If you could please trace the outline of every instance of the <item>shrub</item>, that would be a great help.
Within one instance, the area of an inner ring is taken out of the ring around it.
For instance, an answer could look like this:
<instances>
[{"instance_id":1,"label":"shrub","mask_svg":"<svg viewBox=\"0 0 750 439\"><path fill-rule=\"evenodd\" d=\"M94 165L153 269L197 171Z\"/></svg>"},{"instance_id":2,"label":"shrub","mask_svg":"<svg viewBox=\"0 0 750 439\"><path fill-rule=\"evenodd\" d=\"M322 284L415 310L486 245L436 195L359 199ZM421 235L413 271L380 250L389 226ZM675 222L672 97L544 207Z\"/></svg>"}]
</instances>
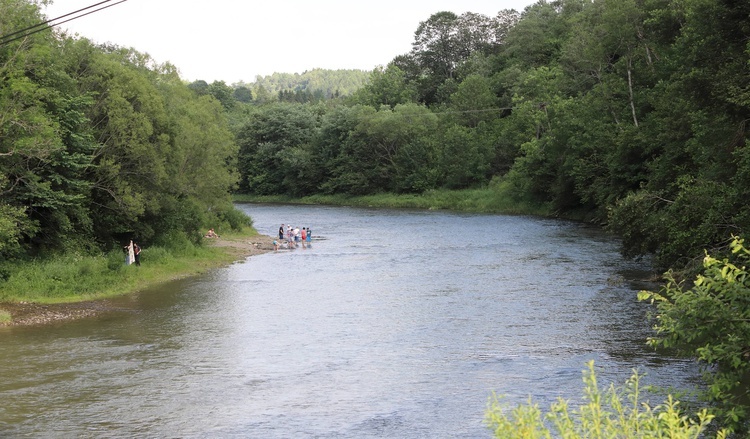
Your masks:
<instances>
[{"instance_id":1,"label":"shrub","mask_svg":"<svg viewBox=\"0 0 750 439\"><path fill-rule=\"evenodd\" d=\"M584 375L584 402L578 409L571 409L567 401L560 399L551 406L551 411L543 415L538 406L531 401L525 405L519 405L508 414L497 397L492 397L486 416L487 423L493 430L496 438L520 438L527 439L560 437L568 439L579 438L659 438L664 437L674 439L700 438L713 417L704 409L698 413L696 419L691 419L679 412L678 403L670 395L664 403L653 408L641 400L640 376L636 371L623 388L615 388L612 384L607 391L602 392L597 385L593 361L590 361ZM718 431L717 438L726 438L726 432Z\"/></svg>"},{"instance_id":2,"label":"shrub","mask_svg":"<svg viewBox=\"0 0 750 439\"><path fill-rule=\"evenodd\" d=\"M693 282L692 288L685 288L670 271L665 275L666 283L659 293L644 291L639 293L639 300L648 300L657 304L655 320L657 335L648 341L654 346L674 348L685 354L697 357L703 363L708 387L705 397L716 406L716 412L721 422L736 432L747 432L750 392L746 384L750 376L750 277L746 265L750 259L750 251L744 247L742 239L734 238L730 246L732 255L731 259L718 260L706 254L703 263L703 270Z\"/></svg>"},{"instance_id":3,"label":"shrub","mask_svg":"<svg viewBox=\"0 0 750 439\"><path fill-rule=\"evenodd\" d=\"M106 253L106 263L107 267L110 271L117 272L123 268L125 264L125 257L124 253L120 250L114 250Z\"/></svg>"},{"instance_id":4,"label":"shrub","mask_svg":"<svg viewBox=\"0 0 750 439\"><path fill-rule=\"evenodd\" d=\"M147 263L151 265L162 264L174 259L168 250L163 247L155 246L157 247L149 247L148 249L144 249L141 254L141 259L142 263Z\"/></svg>"},{"instance_id":5,"label":"shrub","mask_svg":"<svg viewBox=\"0 0 750 439\"><path fill-rule=\"evenodd\" d=\"M9 323L12 319L12 318L11 314L7 311L6 310L0 309L0 324Z\"/></svg>"},{"instance_id":6,"label":"shrub","mask_svg":"<svg viewBox=\"0 0 750 439\"><path fill-rule=\"evenodd\" d=\"M217 209L216 215L221 222L227 224L233 231L240 231L245 227L252 227L253 223L252 219L246 214L238 209L233 205L229 205L225 208Z\"/></svg>"},{"instance_id":7,"label":"shrub","mask_svg":"<svg viewBox=\"0 0 750 439\"><path fill-rule=\"evenodd\" d=\"M176 255L188 255L193 254L195 250L195 246L193 243L184 232L173 230L159 237L159 238L155 244L164 248L168 251ZM197 236L197 240L200 240L201 236Z\"/></svg>"}]
</instances>

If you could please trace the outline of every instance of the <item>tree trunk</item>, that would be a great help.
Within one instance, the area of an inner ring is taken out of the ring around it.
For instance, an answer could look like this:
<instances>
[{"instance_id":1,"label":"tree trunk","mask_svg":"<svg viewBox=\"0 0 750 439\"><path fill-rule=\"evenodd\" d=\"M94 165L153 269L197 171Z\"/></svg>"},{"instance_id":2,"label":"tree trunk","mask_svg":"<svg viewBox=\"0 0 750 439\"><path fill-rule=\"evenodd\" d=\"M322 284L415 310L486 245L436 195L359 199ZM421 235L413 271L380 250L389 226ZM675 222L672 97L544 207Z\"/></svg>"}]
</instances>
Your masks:
<instances>
[{"instance_id":1,"label":"tree trunk","mask_svg":"<svg viewBox=\"0 0 750 439\"><path fill-rule=\"evenodd\" d=\"M632 60L629 56L628 61L627 73L628 77L628 84L630 105L634 123L637 128L639 125L637 117L636 112L634 101L634 97L632 81Z\"/></svg>"}]
</instances>

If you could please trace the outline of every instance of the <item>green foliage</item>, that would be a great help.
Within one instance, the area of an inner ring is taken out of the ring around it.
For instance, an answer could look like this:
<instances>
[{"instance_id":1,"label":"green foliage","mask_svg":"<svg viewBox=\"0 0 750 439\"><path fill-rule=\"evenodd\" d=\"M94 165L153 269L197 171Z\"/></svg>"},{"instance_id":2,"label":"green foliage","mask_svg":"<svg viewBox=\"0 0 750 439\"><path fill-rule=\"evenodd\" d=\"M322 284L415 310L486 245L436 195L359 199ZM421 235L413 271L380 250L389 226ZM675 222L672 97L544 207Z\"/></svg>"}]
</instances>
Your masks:
<instances>
[{"instance_id":1,"label":"green foliage","mask_svg":"<svg viewBox=\"0 0 750 439\"><path fill-rule=\"evenodd\" d=\"M167 237L162 238L166 246L154 245L144 247L141 256L141 266L125 265L125 257L121 248L94 255L87 255L72 253L28 261L4 261L0 269L0 302L11 302L26 301L40 303L62 303L110 297L138 290L155 283L172 280L177 276L198 273L208 268L218 266L235 260L236 256L217 248L195 245L182 232L173 232ZM250 230L244 236L256 234L255 230Z\"/></svg>"},{"instance_id":2,"label":"green foliage","mask_svg":"<svg viewBox=\"0 0 750 439\"><path fill-rule=\"evenodd\" d=\"M172 254L179 256L187 256L194 255L197 249L193 239L183 232L174 230L166 234L161 235L155 243L157 247L162 247Z\"/></svg>"},{"instance_id":3,"label":"green foliage","mask_svg":"<svg viewBox=\"0 0 750 439\"><path fill-rule=\"evenodd\" d=\"M706 378L708 385L706 396L717 408L717 413L723 422L737 432L747 433L750 413L750 391L746 384L750 375L749 347L750 343L750 276L746 265L750 260L750 251L744 245L742 239L735 238L730 245L731 256L720 260L707 254L703 262L703 269L688 288L669 271L666 275L666 283L659 292L642 291L639 295L639 300L649 300L657 305L655 320L657 334L648 341L652 345L677 349L686 354L697 357L706 367Z\"/></svg>"},{"instance_id":4,"label":"green foliage","mask_svg":"<svg viewBox=\"0 0 750 439\"><path fill-rule=\"evenodd\" d=\"M253 219L245 213L235 207L233 204L228 203L224 205L215 207L211 212L211 215L216 218L214 223L210 218L207 222L209 224L216 224L212 227L219 231L223 230L226 226L229 230L240 232L247 228L253 228Z\"/></svg>"},{"instance_id":5,"label":"green foliage","mask_svg":"<svg viewBox=\"0 0 750 439\"><path fill-rule=\"evenodd\" d=\"M8 205L0 205L0 255L3 259L16 256L22 250L21 242L22 236L25 232L31 234L33 229L31 225L27 223L27 220L23 210L19 207L15 207Z\"/></svg>"},{"instance_id":6,"label":"green foliage","mask_svg":"<svg viewBox=\"0 0 750 439\"><path fill-rule=\"evenodd\" d=\"M256 101L263 102L270 100L274 96L289 92L298 96L319 96L326 99L351 95L366 84L369 76L369 72L358 70L338 70L314 69L300 73L276 73L266 76L256 76L254 83L239 85L252 89ZM294 98L290 101L301 103L311 102L310 98L298 100Z\"/></svg>"},{"instance_id":7,"label":"green foliage","mask_svg":"<svg viewBox=\"0 0 750 439\"><path fill-rule=\"evenodd\" d=\"M113 272L118 272L125 267L124 260L124 255L122 249L116 249L110 251L105 254L106 261L106 265L109 270Z\"/></svg>"},{"instance_id":8,"label":"green foliage","mask_svg":"<svg viewBox=\"0 0 750 439\"><path fill-rule=\"evenodd\" d=\"M683 414L679 408L679 403L669 395L664 403L653 407L643 400L643 391L640 384L642 377L636 371L621 389L612 385L605 391L600 389L597 382L593 361L588 363L588 370L584 372L584 395L582 404L572 409L569 402L561 398L551 406L550 411L543 414L539 407L531 401L525 405L520 405L509 411L496 396L491 400L486 416L486 422L494 432L495 438L547 438L558 437L571 439L578 438L662 438L683 439L703 437L713 417L707 410L701 410L694 419ZM716 438L726 438L726 431L718 431Z\"/></svg>"},{"instance_id":9,"label":"green foliage","mask_svg":"<svg viewBox=\"0 0 750 439\"><path fill-rule=\"evenodd\" d=\"M360 89L352 96L351 101L357 104L372 106L377 109L382 105L387 105L392 108L399 104L405 104L414 102L416 95L416 89L414 85L408 83L405 73L399 67L394 64L389 64L386 68L378 67L371 72L369 82Z\"/></svg>"},{"instance_id":10,"label":"green foliage","mask_svg":"<svg viewBox=\"0 0 750 439\"><path fill-rule=\"evenodd\" d=\"M234 90L230 87L223 81L214 81L208 86L207 91L210 95L214 97L226 110L229 110L235 106Z\"/></svg>"},{"instance_id":11,"label":"green foliage","mask_svg":"<svg viewBox=\"0 0 750 439\"><path fill-rule=\"evenodd\" d=\"M261 194L269 194L279 192L298 194L306 192L314 182L306 172L307 167L311 166L308 149L318 123L314 115L313 108L309 105L297 105L285 103L270 104L250 114L248 118L237 134L237 141L239 145L239 164L241 171L240 190Z\"/></svg>"},{"instance_id":12,"label":"green foliage","mask_svg":"<svg viewBox=\"0 0 750 439\"><path fill-rule=\"evenodd\" d=\"M148 241L175 228L189 234L203 228L209 209L229 202L229 193L237 183L236 162L237 149L227 123L224 106L230 108L234 102L231 88L222 83L185 85L169 64L158 66L146 54L111 46L96 46L86 39L73 39L50 32L43 32L0 47L0 146L0 254L3 258L74 251L93 254L110 248L128 234ZM11 31L43 21L36 2L5 0L0 3L0 29ZM186 213L176 211L187 206Z\"/></svg>"}]
</instances>

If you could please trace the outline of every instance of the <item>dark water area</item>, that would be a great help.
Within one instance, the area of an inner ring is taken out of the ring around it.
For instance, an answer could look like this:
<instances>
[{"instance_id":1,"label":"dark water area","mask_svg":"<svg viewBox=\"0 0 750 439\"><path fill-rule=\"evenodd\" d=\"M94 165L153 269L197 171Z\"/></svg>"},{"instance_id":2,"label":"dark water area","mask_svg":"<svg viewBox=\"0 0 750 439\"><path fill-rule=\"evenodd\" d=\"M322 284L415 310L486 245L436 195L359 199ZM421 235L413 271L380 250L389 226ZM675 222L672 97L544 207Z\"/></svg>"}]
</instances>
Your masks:
<instances>
[{"instance_id":1,"label":"dark water area","mask_svg":"<svg viewBox=\"0 0 750 439\"><path fill-rule=\"evenodd\" d=\"M595 360L600 384L623 384L634 368L647 374L645 384L684 388L696 382L699 373L693 362L666 357L646 347L648 305L636 301L636 291L647 287L648 266L621 258L616 240L597 229L578 223L519 216L481 215L440 212L240 204L252 217L260 233L275 235L281 223L310 227L315 237L312 247L258 255L199 277L177 281L113 301L118 310L93 318L49 326L0 328L0 437L19 437L344 438L491 438L483 419L489 397L494 391L514 405L532 398L545 410L559 395L574 402L580 398L586 361Z\"/></svg>"}]
</instances>

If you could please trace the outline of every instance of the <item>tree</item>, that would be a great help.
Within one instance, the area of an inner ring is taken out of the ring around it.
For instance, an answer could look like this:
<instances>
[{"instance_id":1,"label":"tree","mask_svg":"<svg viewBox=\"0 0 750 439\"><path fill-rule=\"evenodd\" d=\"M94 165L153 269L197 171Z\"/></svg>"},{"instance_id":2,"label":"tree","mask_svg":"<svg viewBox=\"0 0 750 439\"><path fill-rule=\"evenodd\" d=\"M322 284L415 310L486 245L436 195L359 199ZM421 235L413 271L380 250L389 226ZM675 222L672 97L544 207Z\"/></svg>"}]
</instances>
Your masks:
<instances>
[{"instance_id":1,"label":"tree","mask_svg":"<svg viewBox=\"0 0 750 439\"><path fill-rule=\"evenodd\" d=\"M287 103L275 103L259 108L253 112L238 132L237 139L240 148L239 153L240 189L248 193L261 194L278 194L282 193L298 195L308 192L310 182L306 181L304 173L300 174L301 169L298 165L308 165L303 158L302 150L308 148L314 136L317 122L310 106Z\"/></svg>"},{"instance_id":2,"label":"tree","mask_svg":"<svg viewBox=\"0 0 750 439\"><path fill-rule=\"evenodd\" d=\"M12 240L3 244L3 248L19 250L20 241L26 250L85 246L86 238L76 239L77 236L90 236L91 217L85 204L92 184L84 177L91 164L91 156L96 150L85 111L92 101L91 96L76 89L74 80L62 70L62 54L52 34L44 32L0 46L0 75L4 78L0 86L0 167L0 201L5 221L16 221L16 230L4 239ZM16 25L42 22L36 6L12 1L0 2L0 24Z\"/></svg>"},{"instance_id":3,"label":"tree","mask_svg":"<svg viewBox=\"0 0 750 439\"><path fill-rule=\"evenodd\" d=\"M395 64L391 63L386 68L378 67L371 72L369 83L355 93L352 98L352 101L363 105L369 105L377 109L382 105L387 105L392 108L399 104L407 104L415 101L416 97L416 91L415 87L407 82L405 73Z\"/></svg>"},{"instance_id":4,"label":"tree","mask_svg":"<svg viewBox=\"0 0 750 439\"><path fill-rule=\"evenodd\" d=\"M425 107L417 104L398 105L392 110L384 105L376 114L367 114L360 118L358 126L352 136L360 141L358 150L354 152L359 162L361 171L367 179L369 192L386 191L404 191L402 180L418 166L424 156L418 157L410 146L427 136L427 134L434 130L437 122L436 116Z\"/></svg>"},{"instance_id":5,"label":"tree","mask_svg":"<svg viewBox=\"0 0 750 439\"><path fill-rule=\"evenodd\" d=\"M485 143L477 131L458 125L449 125L441 130L440 136L442 147L440 156L439 167L443 186L450 189L462 189L479 185L488 181L492 151L490 144Z\"/></svg>"},{"instance_id":6,"label":"tree","mask_svg":"<svg viewBox=\"0 0 750 439\"><path fill-rule=\"evenodd\" d=\"M468 13L458 16L451 12L443 11L432 15L428 20L421 22L416 31L409 57L393 61L409 73L417 66L420 73L411 73L418 87L419 101L429 105L441 101L439 90L444 84L461 79L457 77L458 68L476 52L492 52L498 44L495 38L503 33L497 30L503 26L495 20L480 14ZM407 66L405 62L410 60L412 65ZM451 93L442 93L445 98Z\"/></svg>"},{"instance_id":7,"label":"tree","mask_svg":"<svg viewBox=\"0 0 750 439\"><path fill-rule=\"evenodd\" d=\"M221 104L227 111L233 108L236 102L234 98L232 88L227 85L224 81L213 81L208 87L208 93L221 103Z\"/></svg>"},{"instance_id":8,"label":"tree","mask_svg":"<svg viewBox=\"0 0 750 439\"><path fill-rule=\"evenodd\" d=\"M235 88L232 94L234 99L239 102L248 103L253 102L252 92L248 87L244 86L240 86Z\"/></svg>"},{"instance_id":9,"label":"tree","mask_svg":"<svg viewBox=\"0 0 750 439\"><path fill-rule=\"evenodd\" d=\"M204 80L196 80L188 85L189 88L194 91L197 95L201 96L209 94L209 84Z\"/></svg>"},{"instance_id":10,"label":"tree","mask_svg":"<svg viewBox=\"0 0 750 439\"><path fill-rule=\"evenodd\" d=\"M451 95L450 100L450 110L456 114L455 118L466 126L474 128L481 122L485 122L496 118L498 114L497 109L497 98L491 90L489 78L478 75L470 75L460 83L456 92Z\"/></svg>"},{"instance_id":11,"label":"tree","mask_svg":"<svg viewBox=\"0 0 750 439\"><path fill-rule=\"evenodd\" d=\"M319 191L328 194L336 193L355 194L368 193L368 184L361 168L361 163L356 153L361 148L362 140L353 135L361 117L367 117L375 113L375 109L369 106L356 105L352 106L336 106L321 116L321 126L312 144L312 162L319 165L317 184Z\"/></svg>"}]
</instances>

